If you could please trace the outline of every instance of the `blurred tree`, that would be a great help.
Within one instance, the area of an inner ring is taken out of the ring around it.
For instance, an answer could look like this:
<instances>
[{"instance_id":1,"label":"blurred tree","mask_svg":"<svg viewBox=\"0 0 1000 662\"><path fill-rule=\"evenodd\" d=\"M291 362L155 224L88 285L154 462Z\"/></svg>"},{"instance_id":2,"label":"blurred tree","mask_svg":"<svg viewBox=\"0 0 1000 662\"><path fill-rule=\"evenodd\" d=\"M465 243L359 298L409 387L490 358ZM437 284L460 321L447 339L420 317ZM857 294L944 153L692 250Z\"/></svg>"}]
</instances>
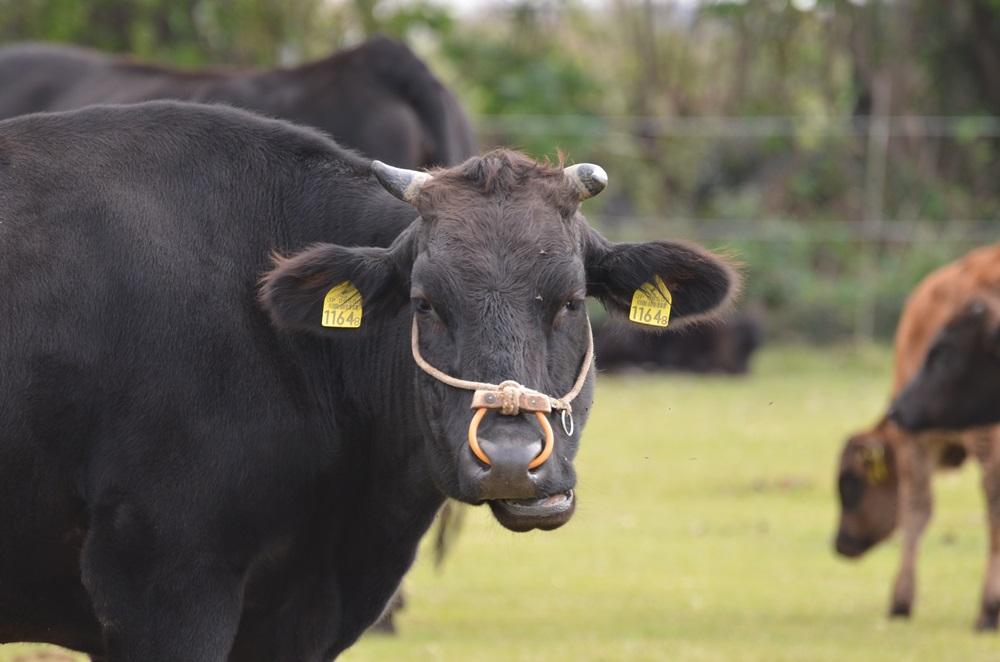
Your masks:
<instances>
[{"instance_id":1,"label":"blurred tree","mask_svg":"<svg viewBox=\"0 0 1000 662\"><path fill-rule=\"evenodd\" d=\"M453 16L449 8L439 3L428 0L416 0L406 3L388 3L381 0L353 0L353 16L366 37L376 34L387 34L405 41L411 41L415 32L425 31L439 36L449 34L454 26Z\"/></svg>"},{"instance_id":2,"label":"blurred tree","mask_svg":"<svg viewBox=\"0 0 1000 662\"><path fill-rule=\"evenodd\" d=\"M563 17L574 8L568 3L540 3L521 1L507 7L493 8L488 16L473 25L463 25L461 30L450 30L442 35L441 51L455 73L473 110L490 118L515 115L514 121L494 124L493 142L517 146L536 156L553 155L558 147L573 156L585 152L604 127L600 118L602 94L600 84L590 69L591 52L570 48Z\"/></svg>"},{"instance_id":3,"label":"blurred tree","mask_svg":"<svg viewBox=\"0 0 1000 662\"><path fill-rule=\"evenodd\" d=\"M268 66L289 59L297 59L310 50L310 39L324 25L322 0L143 0L0 0L0 40L32 39L74 43L112 52L129 53L142 58L168 62L181 66L212 64Z\"/></svg>"},{"instance_id":4,"label":"blurred tree","mask_svg":"<svg viewBox=\"0 0 1000 662\"><path fill-rule=\"evenodd\" d=\"M908 236L882 242L867 254L855 226L862 219L903 219L939 229L954 219L997 219L1000 203L1000 0L753 0L603 0L496 0L469 7L437 0L0 0L0 42L28 39L71 42L186 67L210 65L257 66L289 65L320 56L381 31L407 41L456 89L480 125L483 143L518 146L535 155L552 155L561 147L573 161L599 161L612 175L611 189L589 205L594 218L619 239L678 232L696 238L735 237L748 263L749 298L768 303L778 328L817 337L819 327L837 335L850 326L851 300L870 290L877 303L873 323L884 332L912 282L910 277L896 277L903 259L922 266L953 257L974 239L947 245L908 244ZM884 184L872 178L871 116L880 103L891 130L884 146ZM893 273L872 283L863 273ZM953 114L987 116L951 122ZM889 90L880 102L875 90Z\"/></svg>"}]
</instances>

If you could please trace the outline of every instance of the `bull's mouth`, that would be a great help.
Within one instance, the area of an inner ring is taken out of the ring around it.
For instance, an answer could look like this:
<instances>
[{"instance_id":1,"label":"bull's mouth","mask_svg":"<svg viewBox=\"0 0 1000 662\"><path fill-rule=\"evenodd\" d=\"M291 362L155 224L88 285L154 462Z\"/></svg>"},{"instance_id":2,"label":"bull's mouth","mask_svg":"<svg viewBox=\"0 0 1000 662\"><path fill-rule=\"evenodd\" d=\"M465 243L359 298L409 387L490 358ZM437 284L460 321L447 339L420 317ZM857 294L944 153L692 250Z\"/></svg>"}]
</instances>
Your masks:
<instances>
[{"instance_id":1,"label":"bull's mouth","mask_svg":"<svg viewBox=\"0 0 1000 662\"><path fill-rule=\"evenodd\" d=\"M501 499L488 501L493 514L500 524L512 531L523 532L534 529L549 530L556 529L569 521L575 509L575 493L572 489L565 492L535 499Z\"/></svg>"}]
</instances>

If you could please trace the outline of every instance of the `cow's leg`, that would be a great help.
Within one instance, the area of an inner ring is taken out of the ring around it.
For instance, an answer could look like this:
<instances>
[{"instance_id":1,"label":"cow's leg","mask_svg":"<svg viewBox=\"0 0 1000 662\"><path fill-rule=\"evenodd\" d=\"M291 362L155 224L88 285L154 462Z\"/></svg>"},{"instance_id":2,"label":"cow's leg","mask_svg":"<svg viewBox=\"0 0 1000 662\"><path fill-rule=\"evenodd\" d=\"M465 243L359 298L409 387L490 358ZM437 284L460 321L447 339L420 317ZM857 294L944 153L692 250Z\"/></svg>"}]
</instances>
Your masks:
<instances>
[{"instance_id":1,"label":"cow's leg","mask_svg":"<svg viewBox=\"0 0 1000 662\"><path fill-rule=\"evenodd\" d=\"M982 465L982 483L986 501L988 526L988 558L980 611L975 626L977 630L997 630L1000 613L1000 454L995 447L1000 440L994 441L988 433L977 441L977 453Z\"/></svg>"},{"instance_id":2,"label":"cow's leg","mask_svg":"<svg viewBox=\"0 0 1000 662\"><path fill-rule=\"evenodd\" d=\"M197 538L181 527L167 525L168 519L148 517L139 507L120 501L112 506L98 509L94 516L81 558L81 574L104 632L109 662L159 662L190 660L225 662L240 618L242 584L238 575L211 550L194 546L187 539Z\"/></svg>"},{"instance_id":3,"label":"cow's leg","mask_svg":"<svg viewBox=\"0 0 1000 662\"><path fill-rule=\"evenodd\" d=\"M900 524L902 536L902 551L901 564L894 583L890 612L891 617L910 617L915 594L917 557L920 540L931 518L933 505L931 482L933 463L925 443L916 439L909 439L900 444L899 452L901 461L899 492Z\"/></svg>"}]
</instances>

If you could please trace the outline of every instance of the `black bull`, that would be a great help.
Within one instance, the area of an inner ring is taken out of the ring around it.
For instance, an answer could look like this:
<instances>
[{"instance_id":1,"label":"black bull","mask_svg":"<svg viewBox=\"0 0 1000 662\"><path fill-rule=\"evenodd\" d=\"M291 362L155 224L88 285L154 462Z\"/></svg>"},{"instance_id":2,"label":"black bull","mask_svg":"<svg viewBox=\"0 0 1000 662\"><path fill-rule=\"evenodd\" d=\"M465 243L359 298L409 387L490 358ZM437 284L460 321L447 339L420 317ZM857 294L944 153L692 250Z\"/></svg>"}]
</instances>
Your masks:
<instances>
[{"instance_id":1,"label":"black bull","mask_svg":"<svg viewBox=\"0 0 1000 662\"><path fill-rule=\"evenodd\" d=\"M410 353L410 323L416 317L425 359L456 377L494 382L510 379L557 396L567 390L581 369L586 343L585 295L597 296L616 315L627 310L632 292L656 273L672 291L674 319L703 315L728 300L738 280L727 265L702 249L671 242L612 244L590 229L577 210L581 190L562 171L501 150L439 173L407 204L388 194L372 175L372 165L314 132L227 108L158 102L19 118L0 123L0 632L0 641L49 641L121 661L326 660L348 647L377 616L412 561L418 541L447 495L469 503L489 502L501 523L553 525L545 510L551 502L575 499L572 460L592 402L593 369L574 407L577 429L571 437L556 423L555 454L532 472L524 464L540 445L538 424L527 416L490 415L479 430L495 466L478 463L466 443L471 393L448 387L417 370ZM346 280L361 291L363 321L359 329L323 328L325 294ZM488 480L502 462L507 483Z\"/></svg>"},{"instance_id":2,"label":"black bull","mask_svg":"<svg viewBox=\"0 0 1000 662\"><path fill-rule=\"evenodd\" d=\"M366 156L408 169L459 163L475 153L476 148L470 125L457 100L404 44L378 36L358 46L298 67L267 70L216 70L184 71L144 64L82 48L40 44L16 45L0 49L0 120L39 111L64 111L102 103L133 103L160 99L227 104L320 129L342 144L359 150Z\"/></svg>"}]
</instances>

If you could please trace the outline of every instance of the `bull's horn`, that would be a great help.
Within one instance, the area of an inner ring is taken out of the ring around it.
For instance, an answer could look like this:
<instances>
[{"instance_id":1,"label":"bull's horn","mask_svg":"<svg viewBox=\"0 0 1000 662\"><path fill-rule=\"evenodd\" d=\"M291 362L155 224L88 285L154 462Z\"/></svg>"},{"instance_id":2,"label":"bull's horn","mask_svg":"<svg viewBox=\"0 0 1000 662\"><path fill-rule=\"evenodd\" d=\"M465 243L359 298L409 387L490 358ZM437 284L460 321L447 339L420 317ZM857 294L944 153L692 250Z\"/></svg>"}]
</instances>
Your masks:
<instances>
[{"instance_id":1,"label":"bull's horn","mask_svg":"<svg viewBox=\"0 0 1000 662\"><path fill-rule=\"evenodd\" d=\"M581 163L564 168L564 173L577 189L582 201L597 195L607 186L608 176L604 169L594 164L586 163Z\"/></svg>"},{"instance_id":2,"label":"bull's horn","mask_svg":"<svg viewBox=\"0 0 1000 662\"><path fill-rule=\"evenodd\" d=\"M372 172L383 187L394 196L408 203L414 203L422 188L433 177L429 174L422 172L394 167L377 160L371 162Z\"/></svg>"}]
</instances>

